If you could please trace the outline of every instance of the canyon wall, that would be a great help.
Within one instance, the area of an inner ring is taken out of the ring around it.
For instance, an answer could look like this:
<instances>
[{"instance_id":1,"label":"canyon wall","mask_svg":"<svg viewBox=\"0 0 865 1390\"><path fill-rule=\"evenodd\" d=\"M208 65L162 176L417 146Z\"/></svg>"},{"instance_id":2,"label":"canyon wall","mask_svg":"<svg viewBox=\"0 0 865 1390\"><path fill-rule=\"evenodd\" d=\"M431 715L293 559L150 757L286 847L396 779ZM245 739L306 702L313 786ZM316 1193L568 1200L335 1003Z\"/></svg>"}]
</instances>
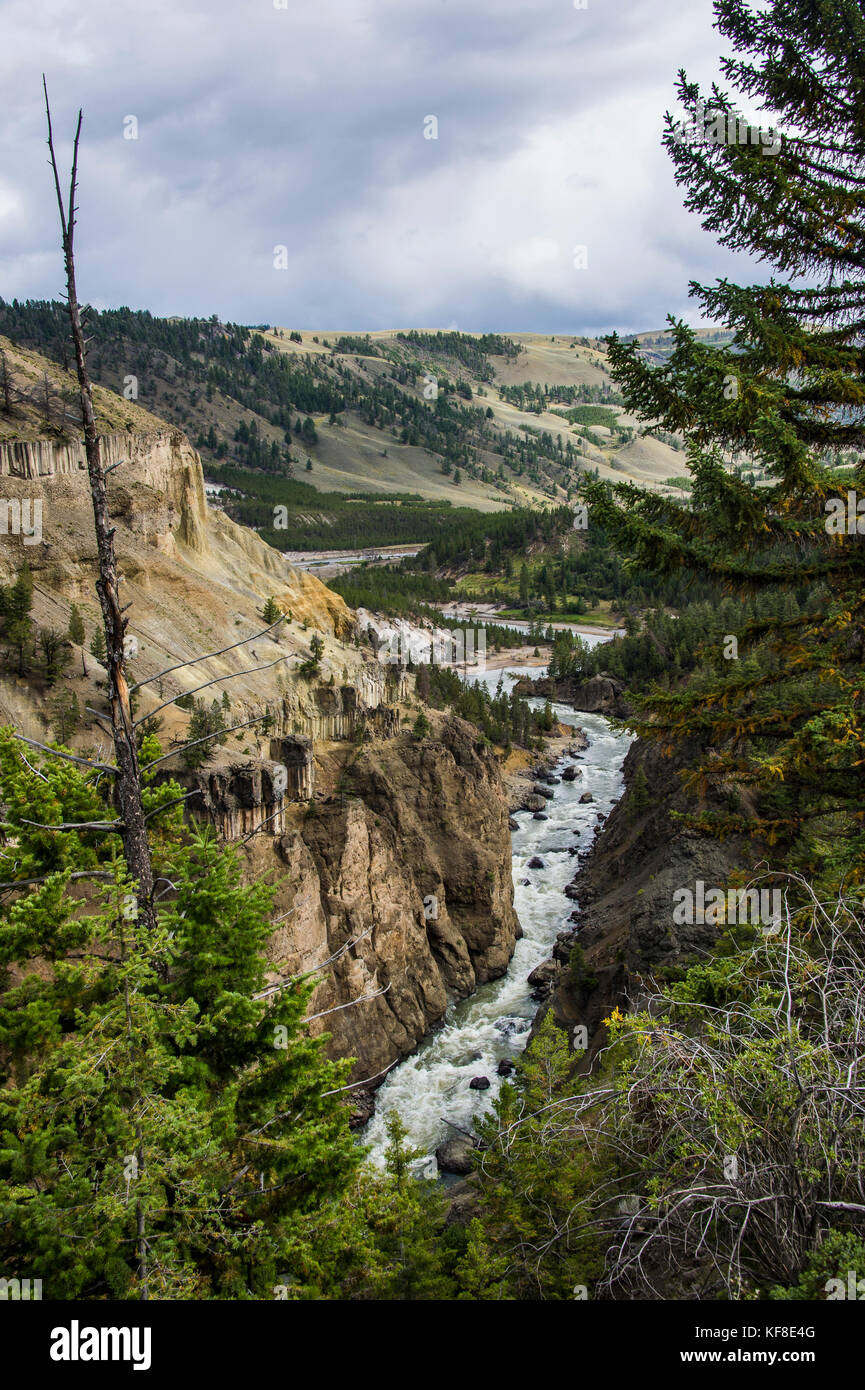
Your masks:
<instances>
[{"instance_id":1,"label":"canyon wall","mask_svg":"<svg viewBox=\"0 0 865 1390\"><path fill-rule=\"evenodd\" d=\"M291 914L277 927L272 944L274 978L315 968L352 940L357 940L324 975L314 997L312 1012L339 1009L316 1026L331 1033L333 1054L358 1058L353 1080L369 1078L410 1052L444 1014L449 995L461 996L505 972L520 930L514 910L506 795L496 760L480 743L475 729L460 719L432 713L433 735L419 742L406 733L362 747L343 769L339 791L318 800L275 841L257 837L246 848L252 874L266 873L277 865L281 874L274 915Z\"/></svg>"},{"instance_id":2,"label":"canyon wall","mask_svg":"<svg viewBox=\"0 0 865 1390\"><path fill-rule=\"evenodd\" d=\"M410 1051L444 1015L448 1001L505 972L520 928L513 907L507 801L497 764L468 723L431 712L432 734L419 742L400 728L417 713L406 708L414 683L401 667L379 663L360 639L354 614L314 576L294 570L280 554L206 502L200 460L182 433L167 427L109 433L100 437L103 464L120 464L108 476L109 503L134 649L130 675L141 684L138 714L155 712L164 751L183 743L190 713L173 701L202 687L201 700L228 698L226 724L242 724L266 714L268 722L230 732L202 768L188 769L173 758L158 774L191 793L185 813L213 825L225 843L241 843L250 878L264 877L275 885L272 979L314 969L355 940L321 976L310 1012L335 1011L310 1026L329 1033L332 1055L357 1057L354 1080L370 1079ZM105 710L105 669L87 650L101 619L95 593L96 551L83 446L38 439L0 442L0 491L9 499L42 498L43 528L37 544L9 535L0 550L0 577L7 582L26 560L34 579L33 617L37 624L66 632L73 600L84 617L85 642L60 678L81 709ZM0 674L0 719L41 740L50 735L50 701L34 681ZM261 606L270 595L288 616L278 630L262 635ZM87 716L71 741L82 749L105 737ZM319 661L309 670L313 635L322 639Z\"/></svg>"},{"instance_id":3,"label":"canyon wall","mask_svg":"<svg viewBox=\"0 0 865 1390\"><path fill-rule=\"evenodd\" d=\"M682 825L670 812L689 813L721 802L722 793L710 788L704 803L684 791L678 772L696 757L696 745L685 745L672 757L664 755L657 745L638 740L630 747L623 769L627 788L581 862L579 871L566 893L580 904L571 915L572 928L560 934L547 974L549 992L534 1023L533 1034L548 1008L572 1039L576 1026L586 1027L589 1044L580 1068L587 1069L608 1037L604 1022L613 1008L632 1009L642 1007L648 977L662 977L665 968L692 964L715 946L721 930L709 921L677 924L673 920L674 890L692 887L698 878L710 885L725 885L732 870L755 859L754 844L733 836L722 842ZM646 777L647 799L635 800L633 786L639 768Z\"/></svg>"}]
</instances>

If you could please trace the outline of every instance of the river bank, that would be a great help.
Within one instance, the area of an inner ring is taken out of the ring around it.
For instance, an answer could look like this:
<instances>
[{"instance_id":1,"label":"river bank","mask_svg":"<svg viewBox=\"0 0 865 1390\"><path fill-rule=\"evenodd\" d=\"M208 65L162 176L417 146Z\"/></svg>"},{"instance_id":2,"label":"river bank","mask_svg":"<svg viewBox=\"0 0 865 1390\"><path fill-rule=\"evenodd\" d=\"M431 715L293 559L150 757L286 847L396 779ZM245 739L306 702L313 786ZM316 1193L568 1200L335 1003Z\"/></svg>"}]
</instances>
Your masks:
<instances>
[{"instance_id":1,"label":"river bank","mask_svg":"<svg viewBox=\"0 0 865 1390\"><path fill-rule=\"evenodd\" d=\"M630 735L614 732L603 715L577 715L565 706L552 706L565 731L551 740L547 755L528 754L528 767L559 780L546 784L545 811L519 810L517 803L531 792L533 777L526 777L527 765L510 765L505 769L512 809L512 867L514 904L523 930L506 972L463 999L451 999L444 1020L411 1055L393 1069L375 1095L375 1114L361 1132L361 1141L371 1147L371 1161L380 1166L384 1161L386 1114L396 1108L409 1131L409 1142L429 1155L428 1172L436 1174L435 1150L458 1129L471 1132L474 1119L487 1110L526 1044L541 1000L538 985L528 979L550 956L561 933L574 930L569 920L574 904L564 891L573 880L577 856L588 848L623 789L621 767L631 741ZM560 776L571 765L580 773L571 782ZM483 682L495 686L499 674L489 671ZM581 749L577 729L583 729L587 742ZM505 689L514 684L506 674Z\"/></svg>"}]
</instances>

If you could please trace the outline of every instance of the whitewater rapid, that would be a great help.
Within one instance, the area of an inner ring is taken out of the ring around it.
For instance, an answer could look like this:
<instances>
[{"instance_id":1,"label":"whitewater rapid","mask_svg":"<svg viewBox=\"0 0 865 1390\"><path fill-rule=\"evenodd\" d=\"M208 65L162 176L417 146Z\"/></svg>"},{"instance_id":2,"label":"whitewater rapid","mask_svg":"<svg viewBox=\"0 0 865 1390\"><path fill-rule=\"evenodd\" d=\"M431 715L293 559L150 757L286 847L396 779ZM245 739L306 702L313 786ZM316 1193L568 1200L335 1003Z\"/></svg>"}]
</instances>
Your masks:
<instances>
[{"instance_id":1,"label":"whitewater rapid","mask_svg":"<svg viewBox=\"0 0 865 1390\"><path fill-rule=\"evenodd\" d=\"M578 758L560 758L554 774L573 761L582 771L582 778L553 787L555 795L546 805L547 821L534 821L530 812L517 813L518 829L512 833L512 865L515 907L523 930L506 975L483 986L467 999L450 1002L443 1024L420 1044L417 1050L394 1069L375 1095L376 1112L359 1137L371 1147L370 1160L381 1167L386 1143L385 1118L396 1108L409 1131L409 1142L430 1155L444 1138L455 1136L447 1121L471 1132L474 1118L488 1110L503 1083L496 1070L499 1060L514 1057L524 1050L537 1006L527 982L528 973L550 956L557 934L571 925L568 919L576 904L564 895L564 887L573 880L578 861L569 848L587 849L597 831L599 815L607 815L623 791L622 766L632 736L614 732L604 716L582 713L554 702L553 713L563 723L584 729L590 743ZM469 1084L474 1076L487 1076L491 1084L488 1090L471 1090ZM495 671L477 678L494 690L502 673ZM515 666L511 670L537 678L542 670ZM527 868L533 855L543 859L544 869ZM594 800L580 805L580 796L589 790ZM514 681L505 674L504 689L509 691Z\"/></svg>"}]
</instances>

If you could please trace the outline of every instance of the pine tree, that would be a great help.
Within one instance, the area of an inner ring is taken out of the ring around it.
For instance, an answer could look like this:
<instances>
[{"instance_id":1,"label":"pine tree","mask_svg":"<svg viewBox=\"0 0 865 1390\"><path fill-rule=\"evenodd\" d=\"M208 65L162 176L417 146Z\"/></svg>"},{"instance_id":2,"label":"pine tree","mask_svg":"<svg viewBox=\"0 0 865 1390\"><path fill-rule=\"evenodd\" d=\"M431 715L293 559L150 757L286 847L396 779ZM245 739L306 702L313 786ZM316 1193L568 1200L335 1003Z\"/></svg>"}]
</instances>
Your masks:
<instances>
[{"instance_id":1,"label":"pine tree","mask_svg":"<svg viewBox=\"0 0 865 1390\"><path fill-rule=\"evenodd\" d=\"M422 710L418 715L412 728L412 735L417 741L421 741L431 733L431 724Z\"/></svg>"},{"instance_id":2,"label":"pine tree","mask_svg":"<svg viewBox=\"0 0 865 1390\"><path fill-rule=\"evenodd\" d=\"M479 1225L474 1228L462 1272L475 1298L572 1299L576 1283L590 1287L603 1265L598 1239L585 1230L598 1172L588 1150L563 1120L559 1107L577 1084L570 1079L575 1059L550 1010L528 1050L518 1061L516 1084L505 1082L490 1114L476 1123L484 1155L474 1179L481 1198ZM604 1143L599 1135L595 1154L601 1151Z\"/></svg>"},{"instance_id":3,"label":"pine tree","mask_svg":"<svg viewBox=\"0 0 865 1390\"><path fill-rule=\"evenodd\" d=\"M32 620L30 616L33 596L33 579L26 561L11 587L3 593L4 627L5 636L17 659L17 672L19 676L25 673L28 659L32 646Z\"/></svg>"},{"instance_id":4,"label":"pine tree","mask_svg":"<svg viewBox=\"0 0 865 1390\"><path fill-rule=\"evenodd\" d=\"M694 823L721 835L741 830L783 845L801 871L861 881L865 860L865 830L861 816L861 766L865 753L865 524L854 512L865 489L865 466L839 472L835 452L862 446L865 393L862 344L865 188L858 170L865 153L861 114L865 17L855 0L824 7L809 0L776 0L757 14L741 0L716 0L717 26L738 55L723 62L725 76L744 98L769 108L791 128L775 154L756 143L690 143L669 115L665 140L691 207L726 246L750 250L799 283L778 281L745 289L724 279L711 287L691 286L705 314L733 332L730 346L711 346L671 318L674 352L664 367L655 371L642 360L636 345L610 339L610 362L631 410L686 436L693 489L686 503L626 485L587 484L592 514L634 561L658 573L695 572L740 595L810 593L804 616L763 618L737 632L739 645L762 641L772 657L756 679L716 649L704 653L715 677L699 686L646 697L634 728L669 745L695 735L712 754L694 770L694 778L751 783L760 794L756 820L735 811L700 814ZM682 72L678 94L689 117L701 94ZM713 87L708 106L727 115L736 111L733 97ZM751 460L766 483L754 485L731 465ZM846 524L834 531L833 518L843 511Z\"/></svg>"},{"instance_id":5,"label":"pine tree","mask_svg":"<svg viewBox=\"0 0 865 1390\"><path fill-rule=\"evenodd\" d=\"M41 656L42 673L47 685L51 686L55 685L63 669L69 662L70 654L66 645L67 640L65 635L53 629L42 628L38 630L37 643Z\"/></svg>"},{"instance_id":6,"label":"pine tree","mask_svg":"<svg viewBox=\"0 0 865 1390\"><path fill-rule=\"evenodd\" d=\"M16 835L17 901L2 908L0 967L8 975L0 1018L0 1265L27 1270L37 1250L47 1298L271 1298L281 1278L306 1275L301 1256L316 1222L334 1221L331 1204L342 1202L361 1162L340 1097L351 1063L325 1060L326 1037L311 1038L303 1023L314 981L299 979L265 992L272 890L260 883L243 886L239 858L208 833L183 833L174 786L144 787L154 863L173 885L174 898L160 906L153 931L140 933L135 893L109 834L83 830L46 833L31 822L73 821L99 825L114 818L91 773L47 757L38 768L24 763L12 731L0 731L0 782L7 832ZM87 898L67 891L71 871L93 880ZM37 956L52 967L37 976L25 967Z\"/></svg>"},{"instance_id":7,"label":"pine tree","mask_svg":"<svg viewBox=\"0 0 865 1390\"><path fill-rule=\"evenodd\" d=\"M104 633L101 627L98 626L95 631L90 646L90 652L99 663L104 665L106 658L106 649Z\"/></svg>"},{"instance_id":8,"label":"pine tree","mask_svg":"<svg viewBox=\"0 0 865 1390\"><path fill-rule=\"evenodd\" d=\"M74 602L71 606L69 623L67 636L72 643L81 647L82 670L85 677L87 673L84 645L86 636L83 618L77 606Z\"/></svg>"},{"instance_id":9,"label":"pine tree","mask_svg":"<svg viewBox=\"0 0 865 1390\"><path fill-rule=\"evenodd\" d=\"M71 735L76 729L80 720L80 707L78 699L73 690L68 690L55 697L51 705L51 715L58 742L62 744L67 744Z\"/></svg>"},{"instance_id":10,"label":"pine tree","mask_svg":"<svg viewBox=\"0 0 865 1390\"><path fill-rule=\"evenodd\" d=\"M260 615L265 624L272 625L277 622L282 615L281 610L273 597L269 596L265 601Z\"/></svg>"}]
</instances>

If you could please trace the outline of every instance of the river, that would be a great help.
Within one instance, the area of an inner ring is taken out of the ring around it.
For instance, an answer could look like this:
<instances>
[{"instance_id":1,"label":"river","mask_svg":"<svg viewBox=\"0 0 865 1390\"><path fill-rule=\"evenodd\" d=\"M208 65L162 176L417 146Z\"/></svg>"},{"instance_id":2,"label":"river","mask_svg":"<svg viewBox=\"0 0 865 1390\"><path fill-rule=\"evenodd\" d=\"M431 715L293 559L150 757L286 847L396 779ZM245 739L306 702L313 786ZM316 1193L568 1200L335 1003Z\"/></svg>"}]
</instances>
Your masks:
<instances>
[{"instance_id":1,"label":"river","mask_svg":"<svg viewBox=\"0 0 865 1390\"><path fill-rule=\"evenodd\" d=\"M523 1052L537 1007L526 979L529 973L550 955L558 933L566 928L575 905L563 892L573 878L578 864L569 847L587 848L596 834L599 814L607 814L623 792L622 767L632 736L614 732L603 716L576 712L570 707L553 702L553 714L564 723L584 729L590 743L578 759L562 758L561 766L574 761L583 770L582 778L556 786L546 809L549 819L541 823L524 811L516 816L520 828L512 833L512 864L515 906L523 931L505 976L482 986L468 998L450 1002L443 1024L426 1037L414 1053L394 1068L376 1094L376 1113L362 1131L362 1142L371 1146L370 1160L381 1167L386 1144L385 1117L396 1107L409 1132L409 1142L430 1155L444 1138L455 1135L445 1120L471 1132L473 1119L488 1110L503 1081L496 1073L497 1062ZM514 682L507 672L488 671L478 679L494 689L501 676L507 692ZM488 1090L470 1090L471 1078L486 1075L492 1084ZM508 670L538 678L542 669L516 666ZM527 868L531 857L539 856L546 866L541 871ZM579 799L584 791L592 792L593 802L581 805ZM544 702L532 699L535 708Z\"/></svg>"}]
</instances>

